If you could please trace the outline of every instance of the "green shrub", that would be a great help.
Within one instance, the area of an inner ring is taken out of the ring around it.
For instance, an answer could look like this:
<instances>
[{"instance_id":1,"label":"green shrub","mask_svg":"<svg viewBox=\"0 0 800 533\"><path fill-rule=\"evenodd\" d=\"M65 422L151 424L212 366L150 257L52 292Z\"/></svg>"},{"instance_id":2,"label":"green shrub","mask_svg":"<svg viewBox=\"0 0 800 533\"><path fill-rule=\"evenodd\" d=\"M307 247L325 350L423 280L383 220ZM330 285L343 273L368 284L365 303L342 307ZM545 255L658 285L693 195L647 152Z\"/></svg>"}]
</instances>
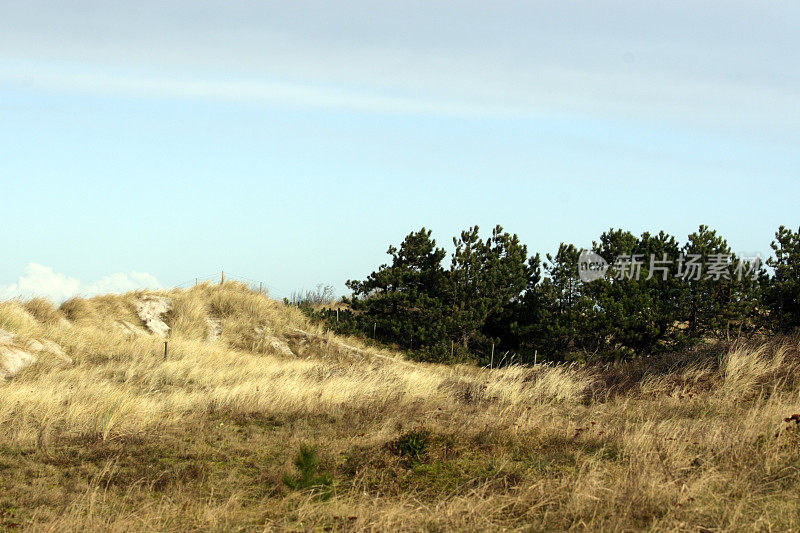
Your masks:
<instances>
[{"instance_id":1,"label":"green shrub","mask_svg":"<svg viewBox=\"0 0 800 533\"><path fill-rule=\"evenodd\" d=\"M298 473L294 475L286 473L283 478L283 482L290 490L309 490L319 493L320 496L326 499L330 497L332 493L332 479L328 473L318 471L319 461L315 448L307 445L301 445L300 449L294 460L294 464Z\"/></svg>"},{"instance_id":2,"label":"green shrub","mask_svg":"<svg viewBox=\"0 0 800 533\"><path fill-rule=\"evenodd\" d=\"M388 444L389 450L405 459L411 464L422 462L431 439L431 434L429 430L425 428L419 427L402 434L397 438Z\"/></svg>"}]
</instances>

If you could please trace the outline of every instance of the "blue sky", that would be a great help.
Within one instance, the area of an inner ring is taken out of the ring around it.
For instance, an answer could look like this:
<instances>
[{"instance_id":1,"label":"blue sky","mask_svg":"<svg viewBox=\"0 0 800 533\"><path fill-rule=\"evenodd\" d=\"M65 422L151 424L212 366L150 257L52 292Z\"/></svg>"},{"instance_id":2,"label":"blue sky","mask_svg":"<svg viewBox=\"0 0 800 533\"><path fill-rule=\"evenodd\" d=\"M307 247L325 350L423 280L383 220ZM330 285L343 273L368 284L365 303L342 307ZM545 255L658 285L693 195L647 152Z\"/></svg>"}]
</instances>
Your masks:
<instances>
[{"instance_id":1,"label":"blue sky","mask_svg":"<svg viewBox=\"0 0 800 533\"><path fill-rule=\"evenodd\" d=\"M364 276L385 260L385 250L410 231L426 225L444 245L460 230L476 223L486 230L498 223L519 235L532 251L553 252L561 240L587 246L610 226L640 231L664 229L683 239L701 223L717 228L737 251L766 253L778 225L799 226L800 187L800 5L795 2L491 2L292 2L144 0L136 3L80 1L57 3L0 1L0 182L2 186L0 297L41 293L54 298L147 286L173 286L223 270L268 283L275 297L326 282L344 291L344 280Z\"/></svg>"}]
</instances>

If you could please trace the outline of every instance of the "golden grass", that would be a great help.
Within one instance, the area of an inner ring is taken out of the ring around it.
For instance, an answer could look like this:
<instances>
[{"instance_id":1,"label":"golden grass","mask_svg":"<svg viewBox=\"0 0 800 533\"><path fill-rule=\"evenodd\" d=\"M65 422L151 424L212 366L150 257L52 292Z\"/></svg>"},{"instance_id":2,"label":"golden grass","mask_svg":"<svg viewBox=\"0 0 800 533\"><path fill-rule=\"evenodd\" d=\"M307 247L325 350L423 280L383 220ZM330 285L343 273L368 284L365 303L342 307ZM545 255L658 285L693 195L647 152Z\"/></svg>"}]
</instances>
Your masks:
<instances>
[{"instance_id":1,"label":"golden grass","mask_svg":"<svg viewBox=\"0 0 800 533\"><path fill-rule=\"evenodd\" d=\"M134 307L141 293L69 301L56 310L40 302L0 302L0 327L26 337L57 341L76 363L69 365L45 358L0 386L0 511L14 514L3 525L38 530L471 530L795 530L800 528L800 424L784 420L800 412L797 344L732 348L721 357L674 358L683 362L668 372L650 372L623 387L612 384L611 370L585 366L514 366L497 369L412 363L389 351L367 347L356 339L339 339L309 323L301 313L231 282L160 293L170 298L168 356L164 358L162 338L133 334L118 325L123 320L142 328ZM315 444L324 468L334 479L333 497L324 500L311 491L290 491L280 482L301 444ZM388 444L404 434L424 428L431 437L419 461L398 456ZM256 330L287 341L297 357L279 356ZM208 318L222 324L222 336L207 343Z\"/></svg>"}]
</instances>

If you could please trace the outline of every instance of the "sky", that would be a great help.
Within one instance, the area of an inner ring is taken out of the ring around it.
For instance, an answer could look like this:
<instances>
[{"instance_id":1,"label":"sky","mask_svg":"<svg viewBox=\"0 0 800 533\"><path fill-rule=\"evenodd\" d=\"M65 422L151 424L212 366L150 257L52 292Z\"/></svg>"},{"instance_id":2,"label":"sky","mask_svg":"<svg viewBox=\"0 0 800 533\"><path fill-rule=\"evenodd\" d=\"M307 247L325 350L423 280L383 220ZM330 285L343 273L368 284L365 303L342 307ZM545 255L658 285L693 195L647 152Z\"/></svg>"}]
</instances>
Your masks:
<instances>
[{"instance_id":1,"label":"sky","mask_svg":"<svg viewBox=\"0 0 800 533\"><path fill-rule=\"evenodd\" d=\"M147 287L172 287L227 273L263 282L277 299L324 282L345 293L345 280L362 278L388 259L386 248L422 226L432 229L439 244L451 249L452 236L475 224L487 232L497 223L519 236L532 252L554 252L561 241L587 247L605 230L621 227L637 233L664 230L683 240L702 223L718 230L736 252L770 254L769 245L779 225L800 226L800 3L789 1L476 1L316 1L172 0L44 2L0 0L0 298L44 296L54 299Z\"/></svg>"}]
</instances>

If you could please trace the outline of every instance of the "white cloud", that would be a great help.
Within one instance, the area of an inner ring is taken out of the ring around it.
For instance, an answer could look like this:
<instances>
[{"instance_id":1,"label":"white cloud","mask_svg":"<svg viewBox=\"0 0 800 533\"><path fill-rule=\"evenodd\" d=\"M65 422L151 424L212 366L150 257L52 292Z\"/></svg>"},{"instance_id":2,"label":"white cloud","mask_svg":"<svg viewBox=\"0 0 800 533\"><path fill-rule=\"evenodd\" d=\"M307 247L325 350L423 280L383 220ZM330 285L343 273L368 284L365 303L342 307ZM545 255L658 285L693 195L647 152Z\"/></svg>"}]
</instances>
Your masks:
<instances>
[{"instance_id":1,"label":"white cloud","mask_svg":"<svg viewBox=\"0 0 800 533\"><path fill-rule=\"evenodd\" d=\"M788 66L797 63L800 48L797 29L800 13L797 2L769 2L769 8L743 0L731 0L724 11L711 0L678 0L666 3L641 3L618 0L580 0L576 2L478 2L474 0L383 2L357 0L344 9L340 4L301 0L294 2L147 0L123 5L93 0L55 5L44 0L11 3L0 20L0 82L58 91L155 98L185 98L377 112L467 116L579 113L643 120L660 120L727 129L747 128L758 133L768 127L797 133L799 73Z\"/></svg>"},{"instance_id":2,"label":"white cloud","mask_svg":"<svg viewBox=\"0 0 800 533\"><path fill-rule=\"evenodd\" d=\"M70 68L66 69L42 62L6 62L0 65L0 80L50 90L131 97L174 98L271 104L398 114L426 114L450 116L485 116L510 115L521 112L518 108L498 106L482 101L475 102L429 97L406 97L350 87L336 87L252 79L224 80L205 78L187 78L167 77L142 73L104 73Z\"/></svg>"},{"instance_id":3,"label":"white cloud","mask_svg":"<svg viewBox=\"0 0 800 533\"><path fill-rule=\"evenodd\" d=\"M158 289L162 287L161 283L151 274L141 272L117 273L106 276L97 281L85 283L77 279L55 271L50 267L35 263L29 263L25 268L23 273L16 282L8 285L0 285L0 300L10 299L20 297L24 298L43 297L59 303L74 296L90 296L109 293L122 293L134 290L145 289Z\"/></svg>"}]
</instances>

